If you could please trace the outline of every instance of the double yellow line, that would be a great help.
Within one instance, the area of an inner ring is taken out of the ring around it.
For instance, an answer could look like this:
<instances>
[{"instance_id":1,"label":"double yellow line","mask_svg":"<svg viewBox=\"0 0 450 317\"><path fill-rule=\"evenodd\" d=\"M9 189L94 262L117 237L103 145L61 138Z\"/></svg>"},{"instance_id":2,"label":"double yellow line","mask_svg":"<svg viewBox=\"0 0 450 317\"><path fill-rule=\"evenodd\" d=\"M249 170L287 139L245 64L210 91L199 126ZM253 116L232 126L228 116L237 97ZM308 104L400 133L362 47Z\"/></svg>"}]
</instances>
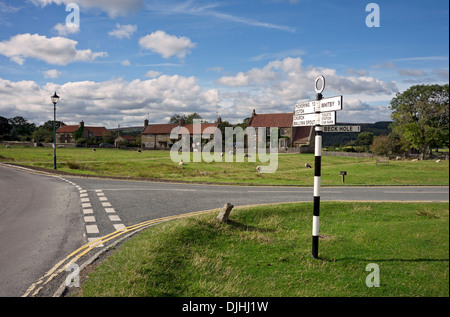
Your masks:
<instances>
[{"instance_id":1,"label":"double yellow line","mask_svg":"<svg viewBox=\"0 0 450 317\"><path fill-rule=\"evenodd\" d=\"M220 210L221 209L213 209L209 210L188 213L184 214L165 217L151 220L120 229L98 239L84 245L70 254L55 265L36 282L31 285L21 297L36 296L41 291L43 287L67 268L70 264L75 263L82 257L94 248L109 241L117 238L123 235L155 224L177 219L200 215Z\"/></svg>"}]
</instances>

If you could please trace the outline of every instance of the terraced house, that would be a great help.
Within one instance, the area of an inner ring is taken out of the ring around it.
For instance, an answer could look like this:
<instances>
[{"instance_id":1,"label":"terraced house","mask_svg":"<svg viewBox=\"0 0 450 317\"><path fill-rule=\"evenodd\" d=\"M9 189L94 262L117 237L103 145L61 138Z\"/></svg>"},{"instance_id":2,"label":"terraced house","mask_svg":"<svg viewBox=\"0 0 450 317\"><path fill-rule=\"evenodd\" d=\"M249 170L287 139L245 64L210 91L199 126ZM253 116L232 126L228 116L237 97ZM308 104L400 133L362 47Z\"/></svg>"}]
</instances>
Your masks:
<instances>
[{"instance_id":1,"label":"terraced house","mask_svg":"<svg viewBox=\"0 0 450 317\"><path fill-rule=\"evenodd\" d=\"M192 141L194 134L200 134L200 139L202 140L202 144L194 144L193 147L201 148L202 145L209 141L201 138L201 134L205 133L214 133L215 129L220 129L221 125L221 118L219 117L215 123L202 123L198 132L194 128L194 124L185 124L184 120L180 120L180 122L173 124L149 124L149 120L145 120L141 138L141 147L145 150L169 150L174 143L178 141L179 138L175 139L171 139L170 136L171 132L182 134L189 134ZM208 127L209 129L205 131Z\"/></svg>"},{"instance_id":2,"label":"terraced house","mask_svg":"<svg viewBox=\"0 0 450 317\"><path fill-rule=\"evenodd\" d=\"M82 138L87 141L94 140L100 143L105 136L109 135L108 130L104 127L97 127L85 126L82 120L79 125L64 125L60 127L60 128L56 130L56 143L64 144L75 143L78 141L74 137L74 133L78 131L80 132L78 138Z\"/></svg>"},{"instance_id":3,"label":"terraced house","mask_svg":"<svg viewBox=\"0 0 450 317\"><path fill-rule=\"evenodd\" d=\"M249 127L253 127L257 133L259 128L266 128L266 133L267 135L266 140L268 141L270 134L270 128L273 127L278 128L279 132L279 151L293 149L297 149L302 148L301 153L314 152L314 138L313 127L293 127L293 113L279 113L259 114L258 115L254 109L248 125Z\"/></svg>"}]
</instances>

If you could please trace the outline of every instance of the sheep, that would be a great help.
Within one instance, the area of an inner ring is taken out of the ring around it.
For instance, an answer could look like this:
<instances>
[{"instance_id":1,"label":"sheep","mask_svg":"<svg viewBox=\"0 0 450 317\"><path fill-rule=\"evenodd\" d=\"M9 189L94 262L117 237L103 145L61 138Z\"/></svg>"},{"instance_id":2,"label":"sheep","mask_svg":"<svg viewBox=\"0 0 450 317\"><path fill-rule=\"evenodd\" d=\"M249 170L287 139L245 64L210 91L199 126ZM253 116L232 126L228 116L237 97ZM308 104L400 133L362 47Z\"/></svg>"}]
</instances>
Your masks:
<instances>
[{"instance_id":1,"label":"sheep","mask_svg":"<svg viewBox=\"0 0 450 317\"><path fill-rule=\"evenodd\" d=\"M435 161L437 162L435 163L440 163L442 161L439 159Z\"/></svg>"},{"instance_id":2,"label":"sheep","mask_svg":"<svg viewBox=\"0 0 450 317\"><path fill-rule=\"evenodd\" d=\"M178 164L179 166L183 166L184 164L184 163L181 159L180 162Z\"/></svg>"},{"instance_id":3,"label":"sheep","mask_svg":"<svg viewBox=\"0 0 450 317\"><path fill-rule=\"evenodd\" d=\"M403 159L399 156L397 156L396 159L398 161L402 160Z\"/></svg>"},{"instance_id":4,"label":"sheep","mask_svg":"<svg viewBox=\"0 0 450 317\"><path fill-rule=\"evenodd\" d=\"M306 163L305 166L305 168L312 168L310 164L308 163Z\"/></svg>"}]
</instances>

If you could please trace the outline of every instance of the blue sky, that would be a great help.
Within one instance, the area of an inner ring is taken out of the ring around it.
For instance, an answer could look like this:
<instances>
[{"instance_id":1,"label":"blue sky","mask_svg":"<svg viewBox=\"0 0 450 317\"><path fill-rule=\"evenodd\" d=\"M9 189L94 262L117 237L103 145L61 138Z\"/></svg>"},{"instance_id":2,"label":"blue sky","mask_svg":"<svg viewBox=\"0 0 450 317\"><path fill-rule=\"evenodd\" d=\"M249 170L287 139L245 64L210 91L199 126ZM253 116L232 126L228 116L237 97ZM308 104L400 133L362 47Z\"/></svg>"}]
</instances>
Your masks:
<instances>
[{"instance_id":1,"label":"blue sky","mask_svg":"<svg viewBox=\"0 0 450 317\"><path fill-rule=\"evenodd\" d=\"M314 78L322 73L326 79L325 97L344 95L344 108L337 114L338 122L371 122L390 120L389 102L396 94L416 84L448 84L449 70L449 2L444 0L376 1L380 14L380 27L368 27L366 5L372 1L352 0L341 1L285 0L211 1L199 0L178 1L168 0L78 0L34 0L22 1L0 0L0 116L10 118L18 115L38 124L53 119L53 107L49 98L55 90L62 97L57 107L57 119L71 125L83 120L88 125L101 125L109 128L139 125L148 117L151 123L166 123L172 114L199 112L205 120L214 121L219 114L224 120L236 123L251 115L253 108L258 113L291 112L298 101L315 99ZM79 27L67 28L66 18L75 11L65 9L70 2L79 6Z\"/></svg>"}]
</instances>

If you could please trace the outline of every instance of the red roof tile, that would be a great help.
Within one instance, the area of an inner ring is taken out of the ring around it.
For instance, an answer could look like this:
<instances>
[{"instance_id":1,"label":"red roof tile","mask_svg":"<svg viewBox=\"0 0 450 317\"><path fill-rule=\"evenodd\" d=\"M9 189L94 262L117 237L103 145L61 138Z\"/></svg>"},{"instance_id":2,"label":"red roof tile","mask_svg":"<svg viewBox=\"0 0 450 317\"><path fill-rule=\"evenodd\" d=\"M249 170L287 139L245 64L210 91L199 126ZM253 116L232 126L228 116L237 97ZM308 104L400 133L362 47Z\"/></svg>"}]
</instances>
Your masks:
<instances>
[{"instance_id":1,"label":"red roof tile","mask_svg":"<svg viewBox=\"0 0 450 317\"><path fill-rule=\"evenodd\" d=\"M173 128L174 128L178 126L178 124L152 124L147 126L146 126L143 131L142 134L170 134Z\"/></svg>"},{"instance_id":2,"label":"red roof tile","mask_svg":"<svg viewBox=\"0 0 450 317\"><path fill-rule=\"evenodd\" d=\"M176 124L150 124L152 125L148 125L143 131L142 134L170 134L174 128L176 128L180 125ZM199 130L203 132L206 128L210 127L214 127L217 128L217 123L202 123ZM189 134L193 134L194 132L194 125L192 124L189 124L185 125L179 127L181 128L185 128L188 130ZM179 134L184 134L184 132L182 129ZM178 130L175 130L174 133L178 133Z\"/></svg>"},{"instance_id":3,"label":"red roof tile","mask_svg":"<svg viewBox=\"0 0 450 317\"><path fill-rule=\"evenodd\" d=\"M85 129L87 129L89 133L93 133L93 135L97 137L102 137L106 132L107 134L107 129L104 127L85 127Z\"/></svg>"},{"instance_id":4,"label":"red roof tile","mask_svg":"<svg viewBox=\"0 0 450 317\"><path fill-rule=\"evenodd\" d=\"M105 133L107 133L107 129L104 127L85 127L87 126L83 127L90 133L91 133L95 136L101 137ZM56 133L73 133L78 130L78 128L81 126L77 125L65 125L67 126L63 126L56 130Z\"/></svg>"},{"instance_id":5,"label":"red roof tile","mask_svg":"<svg viewBox=\"0 0 450 317\"><path fill-rule=\"evenodd\" d=\"M251 117L249 124L249 126L254 127L274 127L283 128L292 127L293 119L293 113L274 113L272 114L257 114Z\"/></svg>"},{"instance_id":6,"label":"red roof tile","mask_svg":"<svg viewBox=\"0 0 450 317\"><path fill-rule=\"evenodd\" d=\"M76 131L79 127L78 125L66 125L61 127L56 130L56 133L72 133Z\"/></svg>"}]
</instances>

